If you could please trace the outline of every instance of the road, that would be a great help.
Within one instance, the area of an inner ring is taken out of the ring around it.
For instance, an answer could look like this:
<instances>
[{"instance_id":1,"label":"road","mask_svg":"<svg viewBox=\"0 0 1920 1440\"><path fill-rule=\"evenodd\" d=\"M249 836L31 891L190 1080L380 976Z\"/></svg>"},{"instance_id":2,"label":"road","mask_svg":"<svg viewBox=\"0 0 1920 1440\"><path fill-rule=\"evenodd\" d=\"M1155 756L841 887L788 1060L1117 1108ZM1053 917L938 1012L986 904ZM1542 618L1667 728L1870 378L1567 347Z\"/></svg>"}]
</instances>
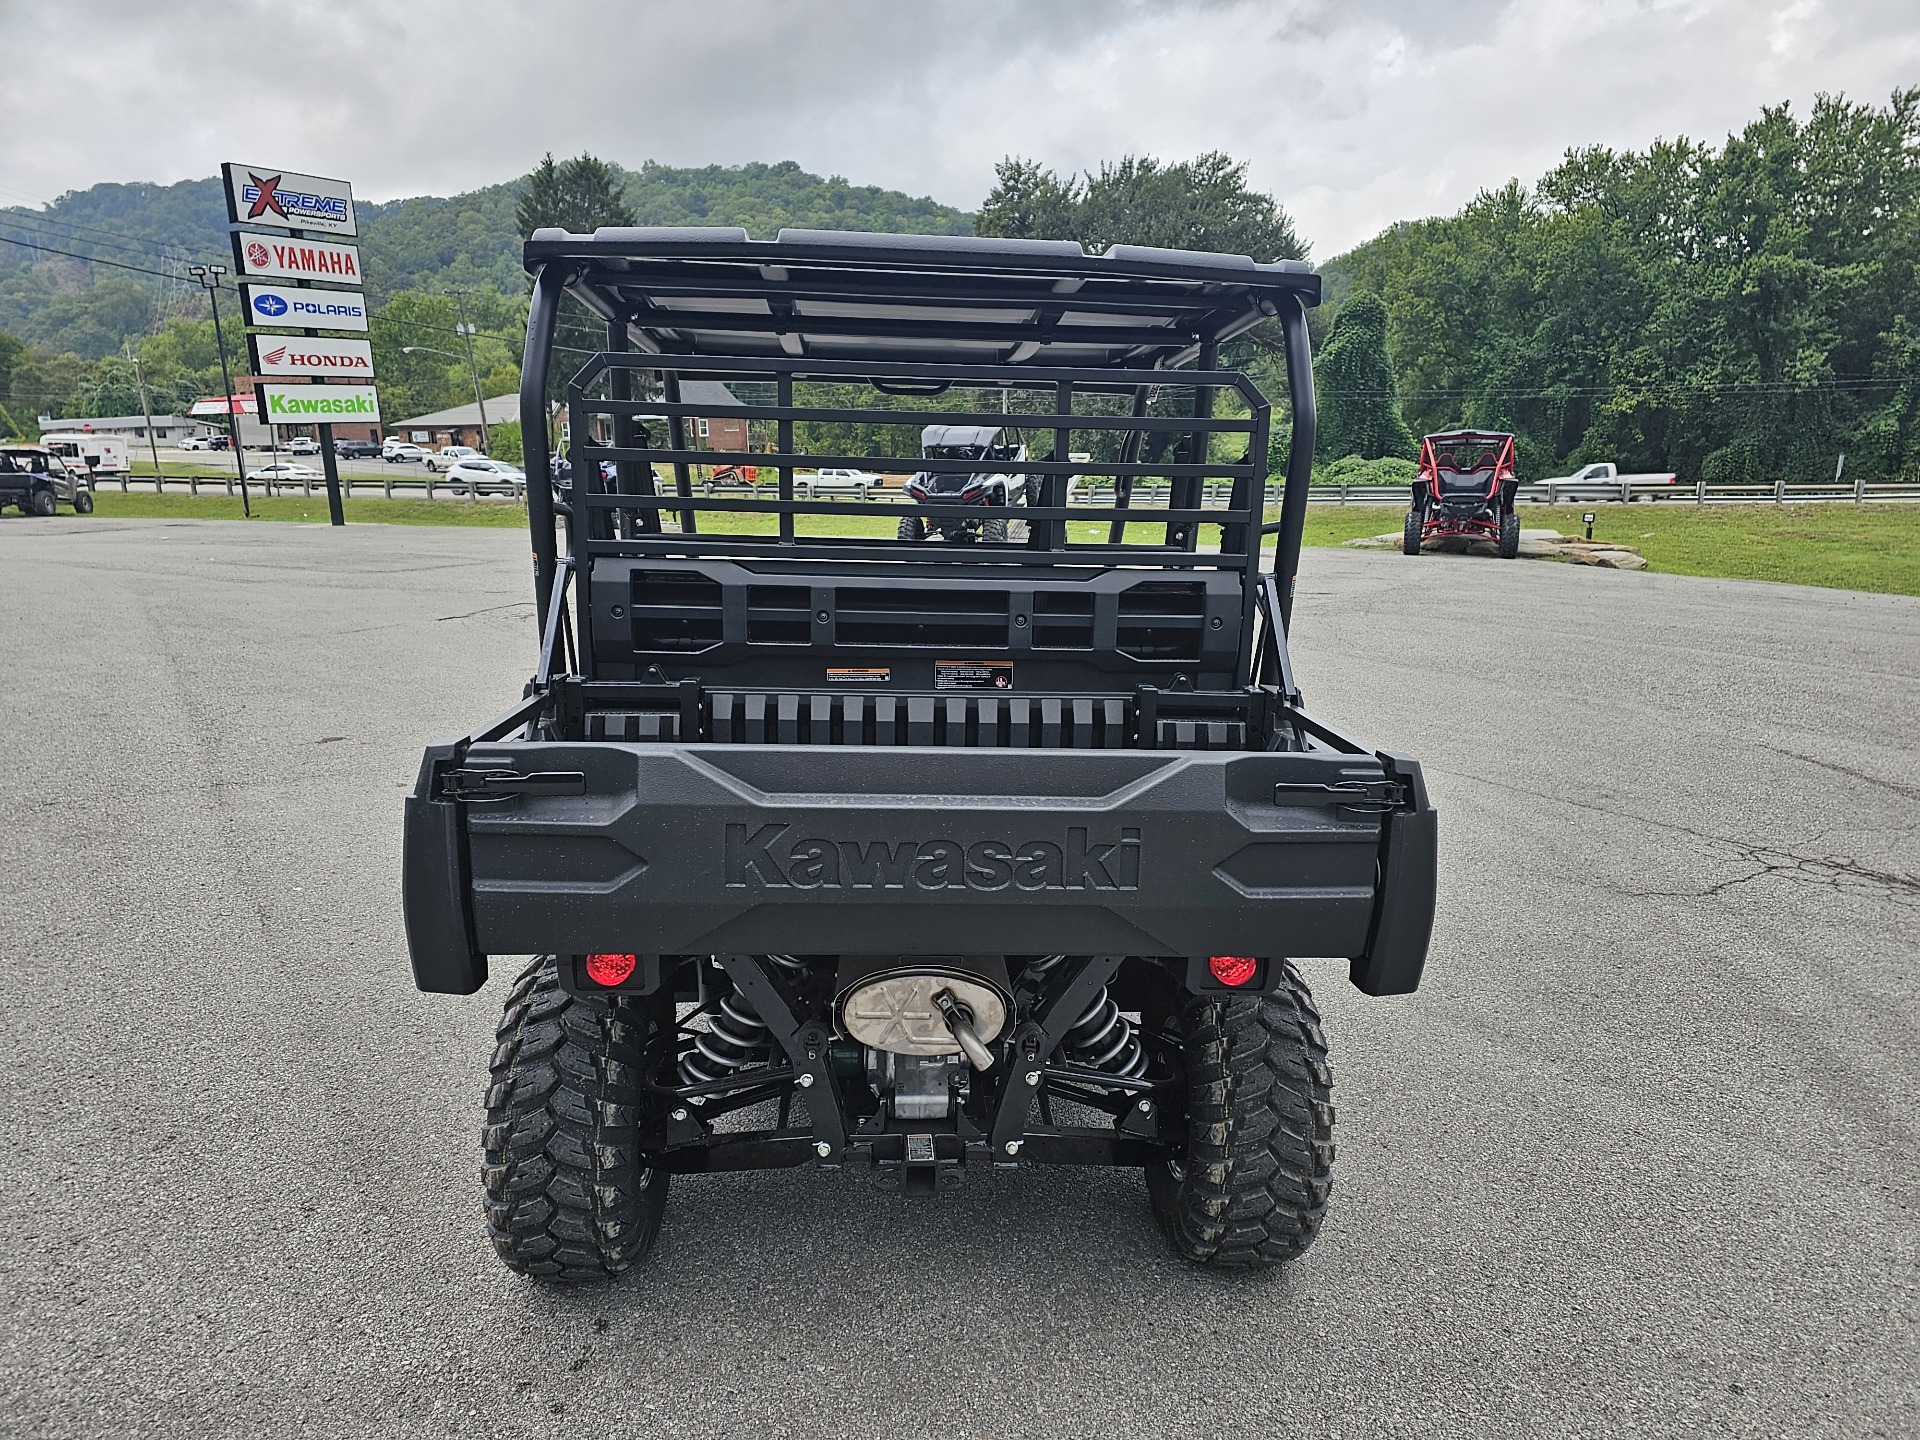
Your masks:
<instances>
[{"instance_id":1,"label":"road","mask_svg":"<svg viewBox=\"0 0 1920 1440\"><path fill-rule=\"evenodd\" d=\"M1427 985L1405 1000L1367 1000L1331 961L1308 967L1328 1018L1339 1111L1336 1195L1323 1236L1290 1272L1252 1279L1192 1270L1162 1249L1137 1174L1058 1170L979 1176L933 1204L892 1199L857 1177L795 1171L677 1181L651 1267L609 1288L555 1293L505 1272L481 1231L477 1170L482 1078L501 986L458 1000L411 990L397 904L399 805L425 741L468 727L517 698L532 651L524 540L499 531L0 518L0 711L10 755L0 805L6 1183L0 1189L0 1432L10 1435L639 1436L1910 1436L1920 1433L1920 1121L1920 600L1544 565L1310 551L1297 608L1297 666L1324 718L1424 759L1443 815L1443 895Z\"/></svg>"}]
</instances>

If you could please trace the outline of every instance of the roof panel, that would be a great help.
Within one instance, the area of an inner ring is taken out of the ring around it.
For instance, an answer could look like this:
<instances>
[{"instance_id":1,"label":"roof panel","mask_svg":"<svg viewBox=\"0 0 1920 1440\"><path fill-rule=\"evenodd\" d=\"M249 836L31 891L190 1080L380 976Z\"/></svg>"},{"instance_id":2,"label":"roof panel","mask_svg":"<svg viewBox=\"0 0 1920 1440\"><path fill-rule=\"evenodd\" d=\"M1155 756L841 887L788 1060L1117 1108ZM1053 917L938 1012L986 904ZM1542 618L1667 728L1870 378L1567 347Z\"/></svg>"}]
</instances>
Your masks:
<instances>
[{"instance_id":1,"label":"roof panel","mask_svg":"<svg viewBox=\"0 0 1920 1440\"><path fill-rule=\"evenodd\" d=\"M589 237L542 229L525 246L526 268L565 265L573 293L607 319L624 319L645 349L734 355L807 353L934 361L990 357L1009 363L1147 367L1185 363L1204 341L1230 339L1290 303L1317 304L1320 279L1301 261L1258 264L1250 257L1128 246L1089 256L1077 242L786 229L772 242L753 241L741 230L723 227L603 228Z\"/></svg>"}]
</instances>

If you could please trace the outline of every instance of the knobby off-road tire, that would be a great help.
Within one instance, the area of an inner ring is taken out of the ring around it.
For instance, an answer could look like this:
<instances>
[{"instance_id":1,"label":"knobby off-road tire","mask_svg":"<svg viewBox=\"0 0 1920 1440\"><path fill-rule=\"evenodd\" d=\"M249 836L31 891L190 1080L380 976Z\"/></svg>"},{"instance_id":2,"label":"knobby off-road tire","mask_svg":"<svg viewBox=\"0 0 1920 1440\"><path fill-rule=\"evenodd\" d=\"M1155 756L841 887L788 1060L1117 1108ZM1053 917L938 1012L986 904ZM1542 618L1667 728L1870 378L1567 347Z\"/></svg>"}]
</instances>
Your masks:
<instances>
[{"instance_id":1,"label":"knobby off-road tire","mask_svg":"<svg viewBox=\"0 0 1920 1440\"><path fill-rule=\"evenodd\" d=\"M985 544L1005 545L1008 541L1008 530L1009 522L1005 519L989 519L983 523L982 539Z\"/></svg>"},{"instance_id":2,"label":"knobby off-road tire","mask_svg":"<svg viewBox=\"0 0 1920 1440\"><path fill-rule=\"evenodd\" d=\"M74 502L74 508L77 514L88 514L93 513L95 507L91 491L82 491L77 493Z\"/></svg>"},{"instance_id":3,"label":"knobby off-road tire","mask_svg":"<svg viewBox=\"0 0 1920 1440\"><path fill-rule=\"evenodd\" d=\"M1421 553L1423 522L1421 513L1417 511L1410 511L1406 518L1403 527L1403 553L1407 555L1417 555Z\"/></svg>"},{"instance_id":4,"label":"knobby off-road tire","mask_svg":"<svg viewBox=\"0 0 1920 1440\"><path fill-rule=\"evenodd\" d=\"M919 541L924 539L926 535L925 523L922 517L915 515L907 515L900 520L898 528L898 539L905 541Z\"/></svg>"},{"instance_id":5,"label":"knobby off-road tire","mask_svg":"<svg viewBox=\"0 0 1920 1440\"><path fill-rule=\"evenodd\" d=\"M1517 514L1507 514L1501 518L1497 550L1498 558L1507 559L1516 558L1519 550L1520 530L1519 520Z\"/></svg>"},{"instance_id":6,"label":"knobby off-road tire","mask_svg":"<svg viewBox=\"0 0 1920 1440\"><path fill-rule=\"evenodd\" d=\"M1302 1254L1317 1233L1326 1214L1334 1153L1331 1075L1321 1022L1307 986L1288 965L1273 995L1190 1000L1179 1018L1187 1077L1185 1157L1178 1165L1162 1162L1147 1169L1148 1192L1156 1219L1178 1253L1195 1262L1222 1268L1267 1268Z\"/></svg>"},{"instance_id":7,"label":"knobby off-road tire","mask_svg":"<svg viewBox=\"0 0 1920 1440\"><path fill-rule=\"evenodd\" d=\"M608 1280L644 1258L657 1235L670 1177L644 1165L638 1141L642 1109L641 1060L652 1024L636 999L577 998L560 989L554 958L543 956L521 973L507 999L491 1066L482 1172L489 1234L504 1263L519 1273L566 1283Z\"/></svg>"},{"instance_id":8,"label":"knobby off-road tire","mask_svg":"<svg viewBox=\"0 0 1920 1440\"><path fill-rule=\"evenodd\" d=\"M44 518L51 517L57 513L57 501L52 489L41 489L33 492L26 507L31 514Z\"/></svg>"}]
</instances>

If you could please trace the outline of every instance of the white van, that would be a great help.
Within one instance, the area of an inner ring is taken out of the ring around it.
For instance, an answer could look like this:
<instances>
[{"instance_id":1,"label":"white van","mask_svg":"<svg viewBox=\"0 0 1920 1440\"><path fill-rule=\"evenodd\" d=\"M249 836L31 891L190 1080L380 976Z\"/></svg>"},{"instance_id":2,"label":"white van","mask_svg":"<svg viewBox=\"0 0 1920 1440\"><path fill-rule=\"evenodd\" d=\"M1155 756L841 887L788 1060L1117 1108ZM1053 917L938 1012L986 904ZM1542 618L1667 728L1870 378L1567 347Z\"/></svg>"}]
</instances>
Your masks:
<instances>
[{"instance_id":1,"label":"white van","mask_svg":"<svg viewBox=\"0 0 1920 1440\"><path fill-rule=\"evenodd\" d=\"M124 439L84 432L44 433L38 442L60 458L78 474L121 475L130 473L127 443Z\"/></svg>"}]
</instances>

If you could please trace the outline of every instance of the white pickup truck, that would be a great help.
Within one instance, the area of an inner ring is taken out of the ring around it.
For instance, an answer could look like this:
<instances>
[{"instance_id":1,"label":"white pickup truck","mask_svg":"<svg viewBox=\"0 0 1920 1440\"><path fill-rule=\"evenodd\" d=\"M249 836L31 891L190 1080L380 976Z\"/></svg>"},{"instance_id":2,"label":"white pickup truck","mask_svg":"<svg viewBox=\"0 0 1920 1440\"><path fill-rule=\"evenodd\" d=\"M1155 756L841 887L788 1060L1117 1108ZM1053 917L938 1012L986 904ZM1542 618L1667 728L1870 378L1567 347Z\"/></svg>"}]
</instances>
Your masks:
<instances>
[{"instance_id":1,"label":"white pickup truck","mask_svg":"<svg viewBox=\"0 0 1920 1440\"><path fill-rule=\"evenodd\" d=\"M1517 491L1517 497L1539 503L1553 503L1563 501L1631 501L1645 495L1654 496L1677 483L1677 475L1669 472L1621 473L1613 463L1601 462L1586 466L1574 474L1523 484Z\"/></svg>"}]
</instances>

